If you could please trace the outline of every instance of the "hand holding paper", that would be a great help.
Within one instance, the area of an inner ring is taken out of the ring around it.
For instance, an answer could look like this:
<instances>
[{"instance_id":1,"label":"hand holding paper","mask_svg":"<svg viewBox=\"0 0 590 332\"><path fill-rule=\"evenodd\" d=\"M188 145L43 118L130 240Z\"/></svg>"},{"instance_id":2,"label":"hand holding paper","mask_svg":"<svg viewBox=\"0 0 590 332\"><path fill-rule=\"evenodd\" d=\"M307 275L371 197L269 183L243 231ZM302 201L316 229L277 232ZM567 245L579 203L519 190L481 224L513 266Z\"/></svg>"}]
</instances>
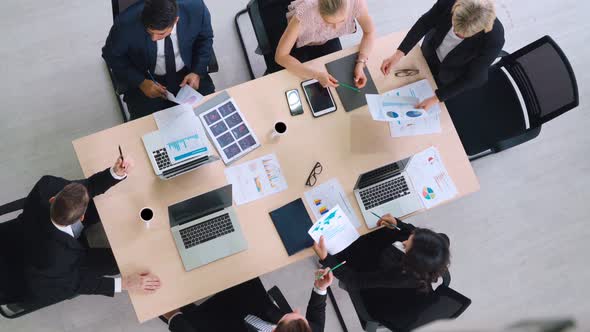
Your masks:
<instances>
[{"instance_id":1,"label":"hand holding paper","mask_svg":"<svg viewBox=\"0 0 590 332\"><path fill-rule=\"evenodd\" d=\"M319 243L319 247L314 245L314 249L317 247L321 249L321 253L324 257L319 256L321 259L325 258L324 249L321 248L325 243L325 250L332 255L336 254L346 248L357 239L359 238L359 234L350 222L350 221L338 204L313 225L308 232L308 233L315 241ZM323 241L319 238L323 237Z\"/></svg>"}]
</instances>

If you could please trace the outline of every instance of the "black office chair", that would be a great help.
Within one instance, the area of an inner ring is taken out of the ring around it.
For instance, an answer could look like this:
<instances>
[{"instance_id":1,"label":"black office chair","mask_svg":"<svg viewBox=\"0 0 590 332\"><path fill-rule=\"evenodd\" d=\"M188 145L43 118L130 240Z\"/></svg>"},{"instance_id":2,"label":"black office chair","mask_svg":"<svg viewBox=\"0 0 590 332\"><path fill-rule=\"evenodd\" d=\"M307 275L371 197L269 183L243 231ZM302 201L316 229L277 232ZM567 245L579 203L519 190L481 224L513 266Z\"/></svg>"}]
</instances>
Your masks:
<instances>
[{"instance_id":1,"label":"black office chair","mask_svg":"<svg viewBox=\"0 0 590 332\"><path fill-rule=\"evenodd\" d=\"M264 74L272 73L284 69L274 61L275 52L280 39L288 24L286 17L287 9L292 0L251 0L248 4L246 8L236 14L234 21L244 56L246 60L251 78L255 80L255 77L238 22L240 17L247 13L250 18L258 44L256 53L263 56L267 68Z\"/></svg>"},{"instance_id":2,"label":"black office chair","mask_svg":"<svg viewBox=\"0 0 590 332\"><path fill-rule=\"evenodd\" d=\"M35 306L24 303L23 293L25 294L23 255L24 249L22 240L24 231L22 225L17 218L0 223L0 315L12 319L25 315L39 309L44 306ZM23 209L25 198L0 206L0 216L19 211Z\"/></svg>"},{"instance_id":3,"label":"black office chair","mask_svg":"<svg viewBox=\"0 0 590 332\"><path fill-rule=\"evenodd\" d=\"M111 69L106 62L105 62L113 87L114 91L124 122L129 121L130 117L127 107L123 99L124 95L124 91L120 87L121 85L117 83L116 79ZM137 2L143 0L111 0L112 6L113 21L115 21L116 17L125 10L132 5ZM219 71L218 62L216 58L215 52L213 50L210 61L208 65L208 73L214 73Z\"/></svg>"},{"instance_id":4,"label":"black office chair","mask_svg":"<svg viewBox=\"0 0 590 332\"><path fill-rule=\"evenodd\" d=\"M500 55L501 60L489 68L489 80L481 87L469 90L445 102L465 150L472 160L516 146L537 137L541 130L542 124L578 106L579 102L578 89L574 73L567 57L551 37L545 36L511 54L504 52ZM518 92L524 101L524 107L520 102ZM511 83L512 78L516 86Z\"/></svg>"},{"instance_id":5,"label":"black office chair","mask_svg":"<svg viewBox=\"0 0 590 332\"><path fill-rule=\"evenodd\" d=\"M346 289L346 285L340 282L340 287L347 290L363 329L368 332L375 332L379 328L385 327L395 332L409 331L440 319L454 319L463 313L471 303L471 300L449 288L451 278L448 272L443 276L443 283L432 293L417 296L415 289L372 289L357 291Z\"/></svg>"}]
</instances>

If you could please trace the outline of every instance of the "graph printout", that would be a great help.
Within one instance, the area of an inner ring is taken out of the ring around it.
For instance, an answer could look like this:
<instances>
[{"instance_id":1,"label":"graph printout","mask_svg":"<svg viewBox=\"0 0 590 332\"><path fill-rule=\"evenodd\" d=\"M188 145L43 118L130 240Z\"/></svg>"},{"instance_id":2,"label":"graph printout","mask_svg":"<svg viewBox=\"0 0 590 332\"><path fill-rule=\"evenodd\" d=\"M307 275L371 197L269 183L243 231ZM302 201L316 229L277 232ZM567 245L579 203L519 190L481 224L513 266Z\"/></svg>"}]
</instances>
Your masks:
<instances>
[{"instance_id":1,"label":"graph printout","mask_svg":"<svg viewBox=\"0 0 590 332\"><path fill-rule=\"evenodd\" d=\"M232 186L233 197L237 205L245 204L264 197L286 190L288 186L279 164L278 160L274 154L269 154L262 157L231 167L225 169L225 174L228 181Z\"/></svg>"},{"instance_id":2,"label":"graph printout","mask_svg":"<svg viewBox=\"0 0 590 332\"><path fill-rule=\"evenodd\" d=\"M316 242L318 242L321 236L324 236L325 243L329 254L333 255L338 253L347 247L359 238L359 234L350 221L347 216L339 205L337 205L329 211L311 227L308 233L314 240Z\"/></svg>"},{"instance_id":3,"label":"graph printout","mask_svg":"<svg viewBox=\"0 0 590 332\"><path fill-rule=\"evenodd\" d=\"M304 193L305 201L312 212L316 220L321 218L323 215L327 214L329 210L338 205L342 207L345 213L349 219L356 228L360 227L360 223L353 209L351 204L343 190L341 185L337 179L333 178L323 183Z\"/></svg>"},{"instance_id":4,"label":"graph printout","mask_svg":"<svg viewBox=\"0 0 590 332\"><path fill-rule=\"evenodd\" d=\"M154 117L159 128L162 141L172 163L175 163L190 158L208 153L208 142L201 123L189 105L180 105L155 113Z\"/></svg>"}]
</instances>

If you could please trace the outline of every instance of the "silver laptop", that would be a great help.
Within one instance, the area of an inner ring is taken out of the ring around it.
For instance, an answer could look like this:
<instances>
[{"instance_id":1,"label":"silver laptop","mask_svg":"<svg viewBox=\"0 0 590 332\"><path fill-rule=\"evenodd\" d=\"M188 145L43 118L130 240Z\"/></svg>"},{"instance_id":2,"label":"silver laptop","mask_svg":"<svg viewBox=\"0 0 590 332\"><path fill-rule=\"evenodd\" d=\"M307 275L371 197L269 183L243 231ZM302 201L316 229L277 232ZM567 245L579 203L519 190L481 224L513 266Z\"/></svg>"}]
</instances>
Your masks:
<instances>
[{"instance_id":1,"label":"silver laptop","mask_svg":"<svg viewBox=\"0 0 590 332\"><path fill-rule=\"evenodd\" d=\"M182 161L172 163L167 152L160 136L160 132L157 130L147 134L142 137L143 142L154 171L160 178L166 180L188 172L206 164L219 160L219 158L211 154L211 149L207 141L208 153L185 157Z\"/></svg>"},{"instance_id":2,"label":"silver laptop","mask_svg":"<svg viewBox=\"0 0 590 332\"><path fill-rule=\"evenodd\" d=\"M244 237L235 212L232 206L232 186L228 185L223 187L172 205L168 209L171 231L186 271L191 270L214 261L231 255L247 249L247 243Z\"/></svg>"},{"instance_id":3,"label":"silver laptop","mask_svg":"<svg viewBox=\"0 0 590 332\"><path fill-rule=\"evenodd\" d=\"M379 216L389 213L396 217L402 217L423 208L420 198L413 188L411 181L405 170L411 158L411 157L381 167L360 175L354 188L354 193L368 228L373 228L377 226L378 219L373 213Z\"/></svg>"}]
</instances>

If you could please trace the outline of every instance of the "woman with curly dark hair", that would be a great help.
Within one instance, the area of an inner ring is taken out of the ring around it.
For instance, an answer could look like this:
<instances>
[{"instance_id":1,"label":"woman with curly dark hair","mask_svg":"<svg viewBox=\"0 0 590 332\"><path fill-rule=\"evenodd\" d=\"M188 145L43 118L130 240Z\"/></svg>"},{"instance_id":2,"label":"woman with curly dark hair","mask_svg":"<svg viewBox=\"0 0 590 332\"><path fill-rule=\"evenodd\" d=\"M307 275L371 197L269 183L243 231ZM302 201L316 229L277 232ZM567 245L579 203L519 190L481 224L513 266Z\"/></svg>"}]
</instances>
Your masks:
<instances>
[{"instance_id":1,"label":"woman with curly dark hair","mask_svg":"<svg viewBox=\"0 0 590 332\"><path fill-rule=\"evenodd\" d=\"M444 234L427 229L414 227L388 214L382 217L378 224L385 227L365 235L360 238L345 250L334 256L328 254L323 238L319 242L314 244L314 249L324 267L333 267L346 259L347 263L334 271L334 276L344 283L348 290L356 290L372 288L410 288L422 293L429 293L432 289L432 285L447 271L450 261L449 238Z\"/></svg>"}]
</instances>

